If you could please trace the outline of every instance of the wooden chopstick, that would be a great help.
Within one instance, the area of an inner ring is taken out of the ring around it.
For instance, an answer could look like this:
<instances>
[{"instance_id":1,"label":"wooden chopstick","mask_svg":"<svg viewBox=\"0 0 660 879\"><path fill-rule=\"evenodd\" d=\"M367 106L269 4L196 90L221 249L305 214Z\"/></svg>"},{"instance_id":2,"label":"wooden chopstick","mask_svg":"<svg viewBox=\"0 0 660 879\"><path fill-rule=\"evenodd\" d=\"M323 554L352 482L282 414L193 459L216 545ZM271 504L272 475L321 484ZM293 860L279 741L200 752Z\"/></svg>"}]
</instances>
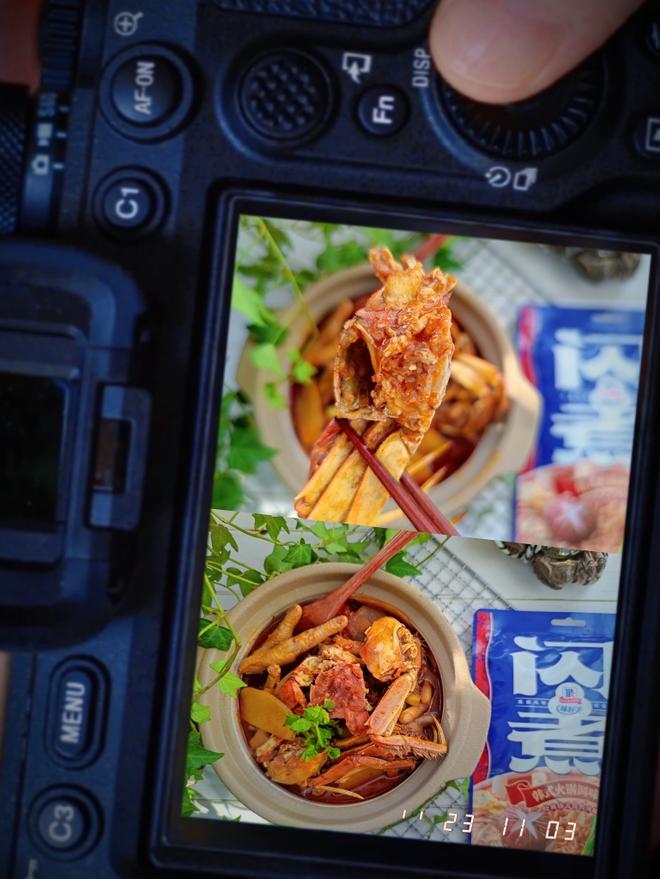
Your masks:
<instances>
[{"instance_id":1,"label":"wooden chopstick","mask_svg":"<svg viewBox=\"0 0 660 879\"><path fill-rule=\"evenodd\" d=\"M417 533L410 531L400 531L387 543L348 580L338 588L305 606L300 620L296 627L298 631L320 625L339 614L341 608L358 589L381 567L390 559L417 537Z\"/></svg>"},{"instance_id":2,"label":"wooden chopstick","mask_svg":"<svg viewBox=\"0 0 660 879\"><path fill-rule=\"evenodd\" d=\"M453 525L432 503L428 497L411 478L404 473L400 481L396 480L366 445L363 439L355 432L346 419L336 419L338 424L368 465L390 494L414 527L420 531L458 536L458 532Z\"/></svg>"}]
</instances>

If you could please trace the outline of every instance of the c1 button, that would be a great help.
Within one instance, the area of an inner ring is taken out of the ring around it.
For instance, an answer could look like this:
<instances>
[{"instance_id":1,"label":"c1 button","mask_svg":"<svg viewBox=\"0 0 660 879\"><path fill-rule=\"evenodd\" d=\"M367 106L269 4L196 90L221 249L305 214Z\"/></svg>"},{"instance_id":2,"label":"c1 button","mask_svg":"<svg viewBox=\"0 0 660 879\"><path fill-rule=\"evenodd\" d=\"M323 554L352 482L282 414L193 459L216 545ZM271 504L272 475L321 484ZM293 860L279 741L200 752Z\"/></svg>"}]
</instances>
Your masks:
<instances>
[{"instance_id":1,"label":"c1 button","mask_svg":"<svg viewBox=\"0 0 660 879\"><path fill-rule=\"evenodd\" d=\"M127 122L140 126L160 124L174 113L181 99L182 87L181 78L177 69L168 59L154 55L139 55L123 62L113 77L111 91L113 103L118 114Z\"/></svg>"},{"instance_id":2,"label":"c1 button","mask_svg":"<svg viewBox=\"0 0 660 879\"><path fill-rule=\"evenodd\" d=\"M155 230L160 224L165 214L166 200L163 187L157 178L149 172L138 169L116 170L100 184L96 191L94 207L97 220L105 231L126 238L141 238Z\"/></svg>"},{"instance_id":3,"label":"c1 button","mask_svg":"<svg viewBox=\"0 0 660 879\"><path fill-rule=\"evenodd\" d=\"M143 181L127 178L116 182L107 189L103 201L103 209L105 217L110 225L123 229L139 229L147 225L151 218L155 207L155 198L153 188Z\"/></svg>"},{"instance_id":4,"label":"c1 button","mask_svg":"<svg viewBox=\"0 0 660 879\"><path fill-rule=\"evenodd\" d=\"M363 128L369 133L380 136L389 136L399 131L407 121L409 111L407 98L403 92L396 88L387 86L373 86L365 91L359 99L357 110L359 120Z\"/></svg>"}]
</instances>

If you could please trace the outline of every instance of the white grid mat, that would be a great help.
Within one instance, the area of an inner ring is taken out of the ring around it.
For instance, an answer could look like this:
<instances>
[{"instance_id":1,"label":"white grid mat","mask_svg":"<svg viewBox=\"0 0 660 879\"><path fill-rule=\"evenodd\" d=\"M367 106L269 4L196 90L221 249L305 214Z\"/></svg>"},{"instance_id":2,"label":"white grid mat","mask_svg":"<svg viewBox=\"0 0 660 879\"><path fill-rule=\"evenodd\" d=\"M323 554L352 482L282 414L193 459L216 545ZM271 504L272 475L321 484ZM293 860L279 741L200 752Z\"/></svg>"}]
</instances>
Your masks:
<instances>
[{"instance_id":1,"label":"white grid mat","mask_svg":"<svg viewBox=\"0 0 660 879\"><path fill-rule=\"evenodd\" d=\"M453 554L447 545L423 565L421 574L410 580L439 605L456 633L470 662L473 613L480 608L505 608L509 606L486 582ZM381 832L382 835L419 839L428 839L466 843L467 837L460 828L468 803L462 792L453 788L447 788L425 806L421 812ZM201 810L195 817L254 823L268 823L241 804L219 780L211 767L206 767L203 780L195 787L200 796L195 802ZM409 556L419 563L433 551L434 541L411 548ZM460 817L452 831L443 831L444 814L454 809Z\"/></svg>"}]
</instances>

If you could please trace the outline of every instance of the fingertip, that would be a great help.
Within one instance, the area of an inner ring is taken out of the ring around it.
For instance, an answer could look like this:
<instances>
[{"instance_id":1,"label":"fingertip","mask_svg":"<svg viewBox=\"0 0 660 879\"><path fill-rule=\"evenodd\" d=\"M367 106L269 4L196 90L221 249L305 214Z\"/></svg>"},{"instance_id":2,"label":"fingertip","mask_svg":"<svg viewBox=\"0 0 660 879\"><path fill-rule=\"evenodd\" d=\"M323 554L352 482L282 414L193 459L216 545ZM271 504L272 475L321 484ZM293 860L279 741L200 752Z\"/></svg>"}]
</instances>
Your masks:
<instances>
[{"instance_id":1,"label":"fingertip","mask_svg":"<svg viewBox=\"0 0 660 879\"><path fill-rule=\"evenodd\" d=\"M599 47L640 4L639 0L555 0L442 0L433 18L429 37L431 54L441 75L456 89L478 101L500 103L519 101L548 87Z\"/></svg>"}]
</instances>

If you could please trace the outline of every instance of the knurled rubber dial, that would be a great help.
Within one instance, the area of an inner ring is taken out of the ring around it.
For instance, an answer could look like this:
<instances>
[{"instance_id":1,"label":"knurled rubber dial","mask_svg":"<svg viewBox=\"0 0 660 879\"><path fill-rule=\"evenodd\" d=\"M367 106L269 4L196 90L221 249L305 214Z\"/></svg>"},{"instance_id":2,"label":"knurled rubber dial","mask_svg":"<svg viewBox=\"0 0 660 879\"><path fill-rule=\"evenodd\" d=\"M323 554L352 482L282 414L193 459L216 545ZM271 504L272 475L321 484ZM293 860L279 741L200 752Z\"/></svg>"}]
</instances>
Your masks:
<instances>
[{"instance_id":1,"label":"knurled rubber dial","mask_svg":"<svg viewBox=\"0 0 660 879\"><path fill-rule=\"evenodd\" d=\"M445 82L440 83L441 99L449 119L458 132L471 144L489 155L512 160L540 159L558 152L574 141L586 129L597 110L603 92L604 78L603 62L601 56L593 56L588 61L539 94L523 101L500 105L480 103L462 95Z\"/></svg>"},{"instance_id":2,"label":"knurled rubber dial","mask_svg":"<svg viewBox=\"0 0 660 879\"><path fill-rule=\"evenodd\" d=\"M307 137L318 130L327 117L330 101L329 81L319 62L299 50L286 49L266 53L256 60L247 71L241 84L240 101L244 116L251 128L262 137L273 140L292 140Z\"/></svg>"}]
</instances>

